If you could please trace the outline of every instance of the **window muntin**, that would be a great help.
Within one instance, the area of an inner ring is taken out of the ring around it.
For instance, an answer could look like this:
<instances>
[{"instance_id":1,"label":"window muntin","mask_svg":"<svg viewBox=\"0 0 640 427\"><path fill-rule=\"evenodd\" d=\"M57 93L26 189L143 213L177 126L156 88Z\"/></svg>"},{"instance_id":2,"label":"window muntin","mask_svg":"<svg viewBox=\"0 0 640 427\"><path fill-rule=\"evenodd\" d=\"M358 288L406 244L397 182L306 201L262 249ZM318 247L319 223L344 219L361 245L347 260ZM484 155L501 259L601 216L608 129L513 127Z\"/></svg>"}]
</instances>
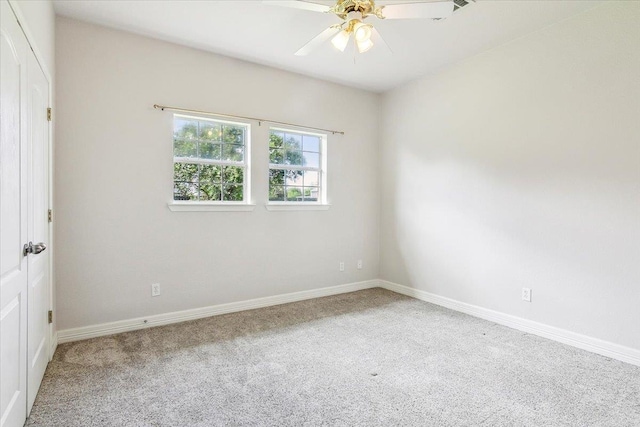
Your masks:
<instances>
[{"instance_id":1,"label":"window muntin","mask_svg":"<svg viewBox=\"0 0 640 427\"><path fill-rule=\"evenodd\" d=\"M269 203L315 203L320 204L325 203L325 192L326 186L324 182L326 178L325 167L326 135L307 133L282 129L271 128L270 132L269 145Z\"/></svg>"},{"instance_id":2,"label":"window muntin","mask_svg":"<svg viewBox=\"0 0 640 427\"><path fill-rule=\"evenodd\" d=\"M244 203L248 198L248 189L249 125L182 115L174 115L174 131L173 135L174 145L174 201L186 201L220 203Z\"/></svg>"}]
</instances>

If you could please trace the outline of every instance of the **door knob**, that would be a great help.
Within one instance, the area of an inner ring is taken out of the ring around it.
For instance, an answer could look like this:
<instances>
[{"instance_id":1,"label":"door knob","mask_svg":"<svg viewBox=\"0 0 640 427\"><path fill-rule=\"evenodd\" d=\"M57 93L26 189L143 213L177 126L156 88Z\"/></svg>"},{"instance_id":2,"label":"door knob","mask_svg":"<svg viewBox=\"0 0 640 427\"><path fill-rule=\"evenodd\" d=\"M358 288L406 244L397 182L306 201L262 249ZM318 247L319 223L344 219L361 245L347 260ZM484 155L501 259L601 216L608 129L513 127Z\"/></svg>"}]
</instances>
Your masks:
<instances>
[{"instance_id":1,"label":"door knob","mask_svg":"<svg viewBox=\"0 0 640 427\"><path fill-rule=\"evenodd\" d=\"M31 253L34 254L39 254L45 250L46 250L46 246L45 243L41 242L34 245L33 244L32 242L28 242L30 243L24 245L23 250L23 255L26 256Z\"/></svg>"}]
</instances>

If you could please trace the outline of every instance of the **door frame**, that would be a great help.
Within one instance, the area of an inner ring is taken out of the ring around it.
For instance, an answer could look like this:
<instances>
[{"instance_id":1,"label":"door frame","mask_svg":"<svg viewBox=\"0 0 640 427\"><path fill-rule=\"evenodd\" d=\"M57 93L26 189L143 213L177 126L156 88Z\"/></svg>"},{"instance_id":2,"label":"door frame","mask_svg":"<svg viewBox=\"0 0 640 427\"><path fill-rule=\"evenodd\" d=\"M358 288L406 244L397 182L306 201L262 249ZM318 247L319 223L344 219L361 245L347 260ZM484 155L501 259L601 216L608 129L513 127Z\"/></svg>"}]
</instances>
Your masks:
<instances>
[{"instance_id":1,"label":"door frame","mask_svg":"<svg viewBox=\"0 0 640 427\"><path fill-rule=\"evenodd\" d=\"M18 0L0 0L1 1L7 1L16 18L39 65L48 83L49 108L54 105L54 95L52 75L45 62L42 54L36 42L27 20L21 12ZM55 329L56 321L54 302L55 281L54 270L55 243L54 238L53 222L48 222L48 245L47 250L50 250L49 257L49 279L47 284L49 297L48 302L49 310L54 311L53 323L49 324L49 337L48 360L51 361L57 346L57 330ZM53 119L47 123L48 133L48 164L49 168L48 175L48 201L49 207L55 215L54 204L54 187L53 150L54 146Z\"/></svg>"}]
</instances>

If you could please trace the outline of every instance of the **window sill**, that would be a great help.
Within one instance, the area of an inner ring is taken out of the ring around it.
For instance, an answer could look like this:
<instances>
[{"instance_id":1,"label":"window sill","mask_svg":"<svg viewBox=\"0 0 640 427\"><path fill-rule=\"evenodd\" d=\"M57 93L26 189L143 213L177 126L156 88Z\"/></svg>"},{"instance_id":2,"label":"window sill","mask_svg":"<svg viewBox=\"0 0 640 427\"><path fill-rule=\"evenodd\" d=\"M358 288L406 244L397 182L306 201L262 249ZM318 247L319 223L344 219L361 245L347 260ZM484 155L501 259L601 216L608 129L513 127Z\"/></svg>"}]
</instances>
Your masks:
<instances>
[{"instance_id":1,"label":"window sill","mask_svg":"<svg viewBox=\"0 0 640 427\"><path fill-rule=\"evenodd\" d=\"M329 210L331 205L327 204L311 204L289 203L269 203L265 205L266 209L270 211L324 211Z\"/></svg>"},{"instance_id":2,"label":"window sill","mask_svg":"<svg viewBox=\"0 0 640 427\"><path fill-rule=\"evenodd\" d=\"M254 204L239 204L241 203L233 204L210 203L196 202L171 202L167 204L169 209L174 212L214 212L253 211L256 205Z\"/></svg>"}]
</instances>

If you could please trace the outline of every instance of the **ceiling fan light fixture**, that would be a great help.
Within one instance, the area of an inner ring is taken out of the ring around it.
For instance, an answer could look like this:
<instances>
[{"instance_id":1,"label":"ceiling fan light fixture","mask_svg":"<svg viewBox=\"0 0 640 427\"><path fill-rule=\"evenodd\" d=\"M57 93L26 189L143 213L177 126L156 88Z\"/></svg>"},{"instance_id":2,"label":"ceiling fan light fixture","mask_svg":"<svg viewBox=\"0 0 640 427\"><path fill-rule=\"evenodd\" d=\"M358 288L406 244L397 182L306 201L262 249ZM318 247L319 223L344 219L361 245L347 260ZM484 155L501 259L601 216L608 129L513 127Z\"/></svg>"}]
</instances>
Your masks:
<instances>
[{"instance_id":1,"label":"ceiling fan light fixture","mask_svg":"<svg viewBox=\"0 0 640 427\"><path fill-rule=\"evenodd\" d=\"M354 36L356 40L360 42L364 42L370 39L372 35L372 24L366 24L359 22L354 25Z\"/></svg>"},{"instance_id":2,"label":"ceiling fan light fixture","mask_svg":"<svg viewBox=\"0 0 640 427\"><path fill-rule=\"evenodd\" d=\"M344 52L345 49L350 38L350 34L348 31L344 30L338 33L331 41L334 47L342 52Z\"/></svg>"},{"instance_id":3,"label":"ceiling fan light fixture","mask_svg":"<svg viewBox=\"0 0 640 427\"><path fill-rule=\"evenodd\" d=\"M374 43L369 39L364 40L360 41L356 39L356 43L359 53L364 53L371 49L372 46L373 48Z\"/></svg>"}]
</instances>

